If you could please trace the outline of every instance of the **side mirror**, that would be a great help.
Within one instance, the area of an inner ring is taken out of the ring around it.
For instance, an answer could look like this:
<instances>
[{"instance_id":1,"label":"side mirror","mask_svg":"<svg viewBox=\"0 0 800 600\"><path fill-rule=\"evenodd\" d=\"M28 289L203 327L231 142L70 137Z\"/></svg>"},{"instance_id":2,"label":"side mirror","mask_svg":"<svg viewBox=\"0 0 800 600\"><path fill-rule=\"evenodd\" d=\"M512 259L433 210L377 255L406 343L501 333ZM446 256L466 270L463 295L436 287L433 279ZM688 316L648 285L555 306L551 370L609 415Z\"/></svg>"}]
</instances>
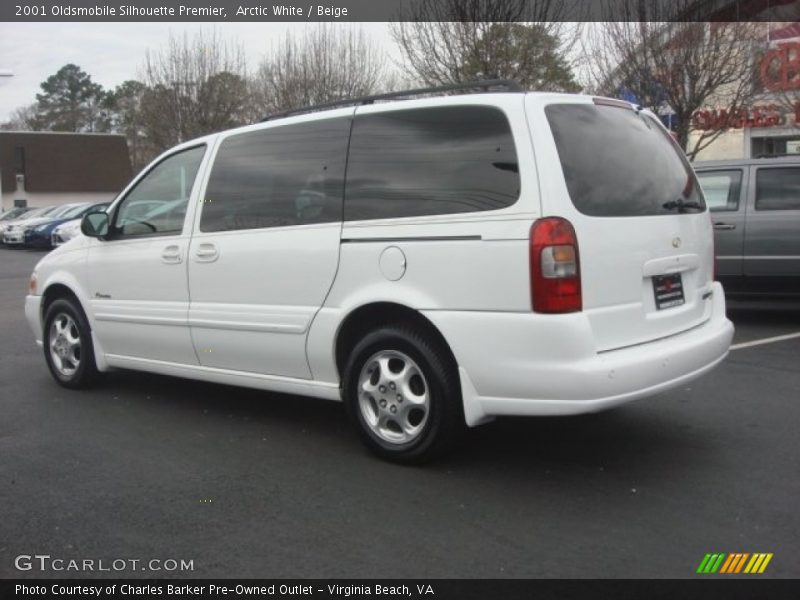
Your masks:
<instances>
[{"instance_id":1,"label":"side mirror","mask_svg":"<svg viewBox=\"0 0 800 600\"><path fill-rule=\"evenodd\" d=\"M96 212L92 212L85 214L81 222L81 232L85 235L89 237L101 238L107 235L109 230L109 217L108 213L101 211Z\"/></svg>"}]
</instances>

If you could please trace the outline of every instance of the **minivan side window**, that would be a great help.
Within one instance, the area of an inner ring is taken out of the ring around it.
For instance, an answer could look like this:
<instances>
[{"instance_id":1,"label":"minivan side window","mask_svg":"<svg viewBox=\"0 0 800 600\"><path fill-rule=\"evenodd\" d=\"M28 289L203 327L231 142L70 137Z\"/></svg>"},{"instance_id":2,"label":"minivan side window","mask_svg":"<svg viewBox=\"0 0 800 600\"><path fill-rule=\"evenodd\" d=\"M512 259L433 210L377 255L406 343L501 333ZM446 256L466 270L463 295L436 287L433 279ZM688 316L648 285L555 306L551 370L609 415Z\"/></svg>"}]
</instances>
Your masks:
<instances>
[{"instance_id":1,"label":"minivan side window","mask_svg":"<svg viewBox=\"0 0 800 600\"><path fill-rule=\"evenodd\" d=\"M800 210L800 168L761 168L757 170L755 206L756 210Z\"/></svg>"},{"instance_id":2,"label":"minivan side window","mask_svg":"<svg viewBox=\"0 0 800 600\"><path fill-rule=\"evenodd\" d=\"M154 235L178 234L182 231L188 202L199 167L206 150L206 146L198 146L172 155L163 160L150 170L123 199L116 210L111 233L112 238Z\"/></svg>"},{"instance_id":3,"label":"minivan side window","mask_svg":"<svg viewBox=\"0 0 800 600\"><path fill-rule=\"evenodd\" d=\"M739 169L720 171L708 171L698 172L697 176L704 194L707 205L712 212L734 211L738 210L743 172Z\"/></svg>"},{"instance_id":4,"label":"minivan side window","mask_svg":"<svg viewBox=\"0 0 800 600\"><path fill-rule=\"evenodd\" d=\"M449 106L430 108L401 110L356 116L351 137L345 194L345 221L460 213L501 209L514 204L520 196L520 180L516 151L509 123L504 113L498 108L485 106Z\"/></svg>"},{"instance_id":5,"label":"minivan side window","mask_svg":"<svg viewBox=\"0 0 800 600\"><path fill-rule=\"evenodd\" d=\"M252 229L341 221L344 172L351 118L345 117L281 126L234 135L223 140L217 153L205 194L199 230L206 232Z\"/></svg>"}]
</instances>

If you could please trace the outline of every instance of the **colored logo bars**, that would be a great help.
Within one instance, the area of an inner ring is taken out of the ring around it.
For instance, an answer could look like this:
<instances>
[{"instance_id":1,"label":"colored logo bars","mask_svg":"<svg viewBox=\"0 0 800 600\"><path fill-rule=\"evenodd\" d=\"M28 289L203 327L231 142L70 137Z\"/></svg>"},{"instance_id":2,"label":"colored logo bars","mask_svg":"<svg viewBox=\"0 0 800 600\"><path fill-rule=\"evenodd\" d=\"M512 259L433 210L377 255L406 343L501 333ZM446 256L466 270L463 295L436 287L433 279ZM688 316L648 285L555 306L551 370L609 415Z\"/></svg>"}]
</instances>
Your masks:
<instances>
[{"instance_id":1,"label":"colored logo bars","mask_svg":"<svg viewBox=\"0 0 800 600\"><path fill-rule=\"evenodd\" d=\"M709 554L705 555L697 569L696 573L701 574L713 574L717 573L724 574L759 574L764 573L767 566L773 557L773 553L731 553L731 554L719 553Z\"/></svg>"}]
</instances>

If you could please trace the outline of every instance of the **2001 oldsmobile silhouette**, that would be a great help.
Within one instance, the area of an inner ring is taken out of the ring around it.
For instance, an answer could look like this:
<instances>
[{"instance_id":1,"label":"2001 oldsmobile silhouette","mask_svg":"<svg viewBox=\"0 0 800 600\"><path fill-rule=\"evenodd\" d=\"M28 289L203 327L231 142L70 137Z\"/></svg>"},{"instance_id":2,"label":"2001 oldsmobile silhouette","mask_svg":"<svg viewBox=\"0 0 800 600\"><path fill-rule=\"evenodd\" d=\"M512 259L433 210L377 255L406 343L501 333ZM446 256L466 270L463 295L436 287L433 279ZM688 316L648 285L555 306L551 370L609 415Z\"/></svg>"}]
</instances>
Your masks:
<instances>
[{"instance_id":1,"label":"2001 oldsmobile silhouette","mask_svg":"<svg viewBox=\"0 0 800 600\"><path fill-rule=\"evenodd\" d=\"M344 401L364 442L383 457L405 462L425 460L448 448L463 425L475 426L497 415L561 415L596 411L677 386L711 369L727 355L732 333L721 286L713 280L712 224L694 173L658 118L627 103L585 96L526 93L481 93L353 106L268 121L187 142L165 153L139 175L105 212L86 215L82 235L49 254L35 267L25 312L55 380L67 387L84 387L100 372L119 367Z\"/></svg>"}]
</instances>

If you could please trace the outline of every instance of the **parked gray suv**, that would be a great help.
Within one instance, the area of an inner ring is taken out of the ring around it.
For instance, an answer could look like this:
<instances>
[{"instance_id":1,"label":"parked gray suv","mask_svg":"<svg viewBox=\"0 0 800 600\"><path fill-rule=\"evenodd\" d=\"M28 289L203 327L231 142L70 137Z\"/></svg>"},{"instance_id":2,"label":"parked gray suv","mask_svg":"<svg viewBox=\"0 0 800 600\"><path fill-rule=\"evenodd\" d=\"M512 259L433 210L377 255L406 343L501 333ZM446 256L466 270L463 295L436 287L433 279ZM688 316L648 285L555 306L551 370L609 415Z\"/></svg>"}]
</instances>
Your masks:
<instances>
[{"instance_id":1,"label":"parked gray suv","mask_svg":"<svg viewBox=\"0 0 800 600\"><path fill-rule=\"evenodd\" d=\"M694 164L714 225L716 252L716 276L724 284L727 295L787 297L800 297L800 157L789 157L699 162Z\"/></svg>"}]
</instances>

